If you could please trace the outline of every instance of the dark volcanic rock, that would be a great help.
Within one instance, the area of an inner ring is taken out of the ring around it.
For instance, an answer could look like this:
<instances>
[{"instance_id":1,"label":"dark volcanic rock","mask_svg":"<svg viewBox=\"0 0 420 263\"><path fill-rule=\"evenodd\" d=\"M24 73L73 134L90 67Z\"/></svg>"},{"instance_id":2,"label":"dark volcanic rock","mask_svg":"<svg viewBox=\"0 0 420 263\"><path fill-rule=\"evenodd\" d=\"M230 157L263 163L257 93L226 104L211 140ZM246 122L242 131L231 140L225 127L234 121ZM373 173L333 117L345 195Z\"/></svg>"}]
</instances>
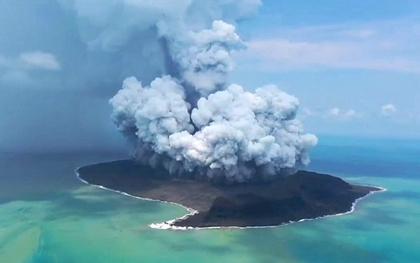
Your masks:
<instances>
[{"instance_id":1,"label":"dark volcanic rock","mask_svg":"<svg viewBox=\"0 0 420 263\"><path fill-rule=\"evenodd\" d=\"M374 187L351 185L339 178L329 175L305 171L299 171L294 175L272 181L266 183L219 186L203 182L169 177L164 170L153 170L148 167L138 165L129 160L119 161L92 165L83 167L78 170L80 178L94 185L100 185L110 189L121 191L135 196L177 203L193 209L199 212L182 220L177 220L172 224L176 226L195 227L236 226L240 227L280 225L292 221L298 221L302 219L309 219L346 212L350 210L355 200L379 189Z\"/></svg>"}]
</instances>

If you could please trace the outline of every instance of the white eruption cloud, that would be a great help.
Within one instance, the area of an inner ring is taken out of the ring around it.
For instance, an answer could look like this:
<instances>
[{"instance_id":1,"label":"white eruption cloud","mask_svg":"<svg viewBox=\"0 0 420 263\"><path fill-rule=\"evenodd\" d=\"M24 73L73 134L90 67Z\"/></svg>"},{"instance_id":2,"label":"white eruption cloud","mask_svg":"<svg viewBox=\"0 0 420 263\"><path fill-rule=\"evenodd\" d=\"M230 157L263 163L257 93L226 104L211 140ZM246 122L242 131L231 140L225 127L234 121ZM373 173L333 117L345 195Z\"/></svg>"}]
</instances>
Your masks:
<instances>
[{"instance_id":1,"label":"white eruption cloud","mask_svg":"<svg viewBox=\"0 0 420 263\"><path fill-rule=\"evenodd\" d=\"M191 86L202 96L206 96L225 85L228 73L233 69L233 63L231 60L229 52L233 49L241 47L241 40L235 31L235 27L220 20L215 20L212 24L211 29L205 29L198 32L190 31L183 36L183 32L178 32L179 28L174 29L173 27L169 28L167 23L162 23L161 29L161 33L170 43L169 47L173 61L176 63L182 81Z\"/></svg>"},{"instance_id":2,"label":"white eruption cloud","mask_svg":"<svg viewBox=\"0 0 420 263\"><path fill-rule=\"evenodd\" d=\"M236 30L237 22L255 13L257 8L261 4L259 0L194 0L172 1L119 0L109 1L104 5L101 1L61 0L62 5L74 11L84 21L89 21L89 32L86 36L86 41L91 49L113 50L125 45L136 32L152 29L155 40L144 40L159 45L157 49L143 47L139 52L154 51L154 59L161 60L161 71L149 85L143 85L135 76L125 79L122 89L109 101L113 108L112 118L119 130L136 145L134 156L138 161L155 166L163 165L172 175L193 172L203 178L222 178L230 182L244 182L271 177L309 163L308 151L317 144L317 139L314 135L304 134L302 124L295 118L299 105L298 100L273 85L263 86L250 93L238 85L229 83L228 75L235 67L230 55L232 50L245 48Z\"/></svg>"}]
</instances>

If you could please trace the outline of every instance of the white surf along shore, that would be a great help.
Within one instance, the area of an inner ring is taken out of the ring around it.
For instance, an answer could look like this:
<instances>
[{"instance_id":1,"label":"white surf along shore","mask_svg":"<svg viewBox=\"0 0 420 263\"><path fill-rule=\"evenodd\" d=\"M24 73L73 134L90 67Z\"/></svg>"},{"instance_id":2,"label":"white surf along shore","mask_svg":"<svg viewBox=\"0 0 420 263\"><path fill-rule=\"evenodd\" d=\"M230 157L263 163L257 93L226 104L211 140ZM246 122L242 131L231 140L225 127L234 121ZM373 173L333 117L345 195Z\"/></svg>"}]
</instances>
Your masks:
<instances>
[{"instance_id":1,"label":"white surf along shore","mask_svg":"<svg viewBox=\"0 0 420 263\"><path fill-rule=\"evenodd\" d=\"M358 185L361 186L365 186L374 187L380 189L379 191L371 191L366 195L357 199L353 202L350 210L346 212L318 217L314 218L303 219L296 221L291 221L279 225L265 226L256 226L242 227L232 226L226 227L222 226L218 227L181 227L173 225L178 221L181 221L189 217L198 213L198 211L178 203L135 196L124 192L112 189L99 185L92 184L86 181L80 177L78 170L84 166L76 168L75 173L80 181L88 185L96 187L105 190L113 192L137 199L141 200L166 203L179 206L183 208L189 212L181 217L170 220L160 223L153 223L149 225L152 229L169 230L187 230L224 229L252 229L269 228L273 228L281 226L285 226L294 223L298 223L308 221L321 219L331 217L346 215L351 213L355 211L356 204L360 201L375 193L385 192L387 189L382 187L369 185Z\"/></svg>"}]
</instances>

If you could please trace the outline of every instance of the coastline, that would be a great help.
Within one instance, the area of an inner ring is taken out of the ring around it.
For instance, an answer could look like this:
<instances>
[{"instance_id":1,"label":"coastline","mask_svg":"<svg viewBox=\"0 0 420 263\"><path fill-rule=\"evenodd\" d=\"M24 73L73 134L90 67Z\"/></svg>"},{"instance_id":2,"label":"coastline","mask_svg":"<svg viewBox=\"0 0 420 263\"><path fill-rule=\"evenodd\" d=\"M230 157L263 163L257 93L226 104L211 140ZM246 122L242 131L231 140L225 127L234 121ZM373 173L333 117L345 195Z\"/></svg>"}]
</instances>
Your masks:
<instances>
[{"instance_id":1,"label":"coastline","mask_svg":"<svg viewBox=\"0 0 420 263\"><path fill-rule=\"evenodd\" d=\"M372 190L365 195L358 198L353 201L350 210L340 213L332 214L311 218L305 218L295 221L291 221L283 223L277 225L257 226L219 226L197 227L179 226L173 225L177 222L182 221L186 219L199 213L199 211L181 204L174 202L162 200L136 196L125 192L90 183L80 177L79 169L80 169L86 166L82 166L75 169L75 173L78 179L85 184L116 193L129 197L141 200L147 201L160 202L173 205L176 205L185 209L188 213L178 218L173 219L160 223L153 223L149 224L150 228L161 230L196 230L219 229L249 229L272 228L289 225L295 223L299 223L307 221L316 220L331 217L346 215L351 213L355 211L356 206L358 202L368 197L373 194L387 191L387 189L379 186L365 185L353 184L353 186L367 187L379 189L377 190ZM93 165L103 164L100 162Z\"/></svg>"},{"instance_id":2,"label":"coastline","mask_svg":"<svg viewBox=\"0 0 420 263\"><path fill-rule=\"evenodd\" d=\"M372 191L366 195L357 199L353 202L350 210L346 212L322 216L314 218L309 218L303 219L296 221L290 221L287 223L277 225L263 226L250 226L246 227L232 226L223 227L225 226L213 227L182 227L176 226L171 224L179 220L182 220L195 214L188 214L178 218L161 223L153 223L149 225L151 228L163 230L195 230L218 229L254 229L271 228L275 228L285 226L292 224L305 222L308 221L319 220L327 218L332 217L347 215L353 213L358 202L376 193L379 193L387 191L387 189L382 187L367 185L370 187L375 187L381 190L376 191ZM101 189L106 189L112 191L112 189L108 189L104 187ZM130 194L124 194L127 196L131 196ZM368 186L366 185L357 185L360 186ZM157 199L153 201L158 201Z\"/></svg>"}]
</instances>

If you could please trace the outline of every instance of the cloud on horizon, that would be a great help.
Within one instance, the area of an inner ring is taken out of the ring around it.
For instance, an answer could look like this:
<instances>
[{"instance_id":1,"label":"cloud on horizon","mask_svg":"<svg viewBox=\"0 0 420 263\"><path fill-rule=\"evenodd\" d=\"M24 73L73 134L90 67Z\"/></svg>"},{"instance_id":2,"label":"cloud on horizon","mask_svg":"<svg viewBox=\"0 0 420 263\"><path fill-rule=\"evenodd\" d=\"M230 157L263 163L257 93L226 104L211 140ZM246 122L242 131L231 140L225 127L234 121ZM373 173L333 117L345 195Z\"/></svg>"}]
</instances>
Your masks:
<instances>
[{"instance_id":1,"label":"cloud on horizon","mask_svg":"<svg viewBox=\"0 0 420 263\"><path fill-rule=\"evenodd\" d=\"M362 117L362 115L357 112L357 111L353 109L343 110L337 107L332 108L327 110L323 109L313 110L315 109L305 108L301 109L301 113L304 118L306 117L319 118L327 119L346 120L350 120L355 118Z\"/></svg>"},{"instance_id":2,"label":"cloud on horizon","mask_svg":"<svg viewBox=\"0 0 420 263\"><path fill-rule=\"evenodd\" d=\"M396 114L397 110L397 108L392 104L386 104L388 105L383 105L381 108L381 112L382 116L389 117L395 114Z\"/></svg>"}]
</instances>

